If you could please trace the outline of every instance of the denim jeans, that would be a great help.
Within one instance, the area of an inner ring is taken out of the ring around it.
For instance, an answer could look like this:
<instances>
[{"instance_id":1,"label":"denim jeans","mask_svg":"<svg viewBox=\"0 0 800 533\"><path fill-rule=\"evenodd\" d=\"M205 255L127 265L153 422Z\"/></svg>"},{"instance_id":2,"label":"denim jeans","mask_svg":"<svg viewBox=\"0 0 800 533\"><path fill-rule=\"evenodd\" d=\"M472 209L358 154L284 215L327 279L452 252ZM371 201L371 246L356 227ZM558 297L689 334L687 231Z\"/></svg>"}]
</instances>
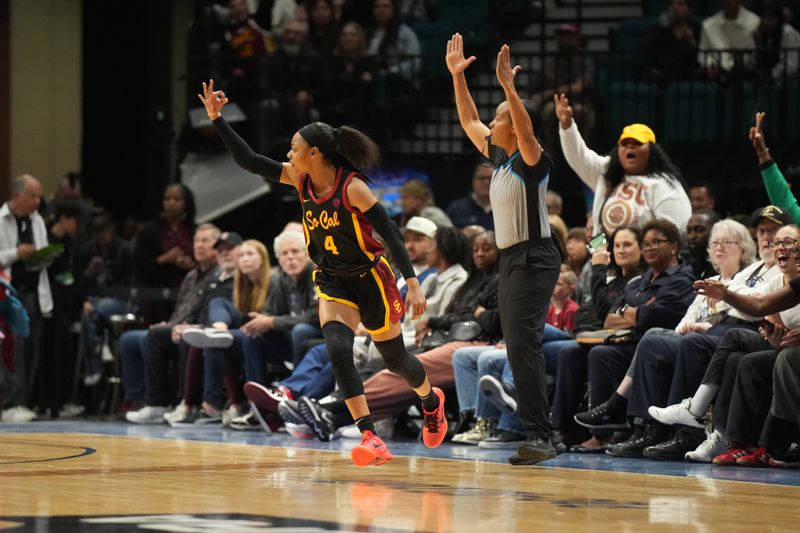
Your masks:
<instances>
[{"instance_id":1,"label":"denim jeans","mask_svg":"<svg viewBox=\"0 0 800 533\"><path fill-rule=\"evenodd\" d=\"M564 331L557 328L549 324L545 324L542 340L543 343L562 340L567 340L571 338L569 334Z\"/></svg>"},{"instance_id":2,"label":"denim jeans","mask_svg":"<svg viewBox=\"0 0 800 533\"><path fill-rule=\"evenodd\" d=\"M478 383L480 376L478 372L478 362L482 353L496 350L489 346L468 346L458 350L453 354L452 361L454 372L456 389L460 411L474 411L478 416L478 408L480 399L484 404L488 403L478 389ZM500 412L489 412L488 416L498 417ZM486 411L485 407L480 411Z\"/></svg>"},{"instance_id":3,"label":"denim jeans","mask_svg":"<svg viewBox=\"0 0 800 533\"><path fill-rule=\"evenodd\" d=\"M225 358L230 356L237 365L243 365L246 380L268 385L266 366L266 362L281 363L291 360L291 343L288 335L283 332L269 331L260 336L250 337L237 329L229 330L233 336L233 344L227 348L208 348L203 351L204 357L204 400L213 405L218 405L221 399L217 396L223 388L225 369Z\"/></svg>"},{"instance_id":4,"label":"denim jeans","mask_svg":"<svg viewBox=\"0 0 800 533\"><path fill-rule=\"evenodd\" d=\"M291 340L293 360L294 367L297 367L307 354L306 343L310 340L323 338L322 330L318 324L300 323L292 327L291 336Z\"/></svg>"},{"instance_id":5,"label":"denim jeans","mask_svg":"<svg viewBox=\"0 0 800 533\"><path fill-rule=\"evenodd\" d=\"M124 300L107 297L89 297L88 301L92 306L92 313L80 315L83 335L84 359L84 370L86 375L97 374L102 371L101 352L105 336L109 328L111 316L130 312L130 303Z\"/></svg>"},{"instance_id":6,"label":"denim jeans","mask_svg":"<svg viewBox=\"0 0 800 533\"><path fill-rule=\"evenodd\" d=\"M305 396L318 399L325 397L334 390L336 383L332 365L328 357L327 346L323 344L319 344L310 349L302 360L294 369L291 375L282 381L281 385L287 387L297 396Z\"/></svg>"},{"instance_id":7,"label":"denim jeans","mask_svg":"<svg viewBox=\"0 0 800 533\"><path fill-rule=\"evenodd\" d=\"M524 435L524 431L517 415L502 415L500 411L486 399L479 389L478 384L480 378L485 375L491 375L503 381L508 381L503 378L504 368L510 373L507 363L507 354L505 349L498 349L491 346L470 346L457 350L453 355L453 364L457 394L461 411L474 410L477 417L484 418L499 418L498 429L513 431Z\"/></svg>"},{"instance_id":8,"label":"denim jeans","mask_svg":"<svg viewBox=\"0 0 800 533\"><path fill-rule=\"evenodd\" d=\"M208 305L208 320L210 324L221 322L227 325L229 329L235 329L239 327L247 321L248 317L243 314L240 310L235 307L232 301L226 298L213 298Z\"/></svg>"},{"instance_id":9,"label":"denim jeans","mask_svg":"<svg viewBox=\"0 0 800 533\"><path fill-rule=\"evenodd\" d=\"M147 337L148 330L132 330L122 334L118 341L117 347L120 364L121 376L124 389L124 399L130 401L144 401L144 369L143 354Z\"/></svg>"},{"instance_id":10,"label":"denim jeans","mask_svg":"<svg viewBox=\"0 0 800 533\"><path fill-rule=\"evenodd\" d=\"M481 375L491 375L497 378L502 382L507 383L513 383L513 377L508 363L507 354L505 349L498 349L482 356L483 360L479 368ZM507 415L503 414L500 418L498 424L498 430L503 431L509 431L524 435L526 434L521 422L517 413ZM516 395L519 404L519 390Z\"/></svg>"}]
</instances>

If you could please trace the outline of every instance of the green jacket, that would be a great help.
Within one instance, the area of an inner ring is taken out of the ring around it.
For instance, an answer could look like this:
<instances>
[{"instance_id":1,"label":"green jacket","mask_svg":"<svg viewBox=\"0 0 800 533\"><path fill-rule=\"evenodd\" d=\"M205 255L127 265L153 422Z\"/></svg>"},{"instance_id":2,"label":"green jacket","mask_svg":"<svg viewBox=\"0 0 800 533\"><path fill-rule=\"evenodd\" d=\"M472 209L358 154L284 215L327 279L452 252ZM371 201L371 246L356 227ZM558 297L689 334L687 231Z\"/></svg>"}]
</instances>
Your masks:
<instances>
[{"instance_id":1,"label":"green jacket","mask_svg":"<svg viewBox=\"0 0 800 533\"><path fill-rule=\"evenodd\" d=\"M787 181L774 161L769 161L761 165L761 172L768 195L771 204L781 208L790 214L796 223L800 223L800 207Z\"/></svg>"}]
</instances>

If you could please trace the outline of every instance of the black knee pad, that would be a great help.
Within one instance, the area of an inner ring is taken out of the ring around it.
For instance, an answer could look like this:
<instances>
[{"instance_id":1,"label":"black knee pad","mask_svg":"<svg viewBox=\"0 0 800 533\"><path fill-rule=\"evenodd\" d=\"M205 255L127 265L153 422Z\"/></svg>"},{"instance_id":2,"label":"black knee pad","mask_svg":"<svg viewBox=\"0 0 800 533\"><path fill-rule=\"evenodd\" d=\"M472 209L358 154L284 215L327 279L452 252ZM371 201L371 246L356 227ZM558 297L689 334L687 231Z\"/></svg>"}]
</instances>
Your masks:
<instances>
[{"instance_id":1,"label":"black knee pad","mask_svg":"<svg viewBox=\"0 0 800 533\"><path fill-rule=\"evenodd\" d=\"M375 341L375 345L382 357L388 370L404 378L409 385L413 388L417 388L423 384L426 374L422 365L416 357L410 355L405 347L404 341L401 334L393 339L386 341Z\"/></svg>"},{"instance_id":2,"label":"black knee pad","mask_svg":"<svg viewBox=\"0 0 800 533\"><path fill-rule=\"evenodd\" d=\"M364 394L363 384L354 364L353 357L354 332L343 323L334 321L325 324L322 329L328 351L328 355L334 370L338 386L346 399Z\"/></svg>"}]
</instances>

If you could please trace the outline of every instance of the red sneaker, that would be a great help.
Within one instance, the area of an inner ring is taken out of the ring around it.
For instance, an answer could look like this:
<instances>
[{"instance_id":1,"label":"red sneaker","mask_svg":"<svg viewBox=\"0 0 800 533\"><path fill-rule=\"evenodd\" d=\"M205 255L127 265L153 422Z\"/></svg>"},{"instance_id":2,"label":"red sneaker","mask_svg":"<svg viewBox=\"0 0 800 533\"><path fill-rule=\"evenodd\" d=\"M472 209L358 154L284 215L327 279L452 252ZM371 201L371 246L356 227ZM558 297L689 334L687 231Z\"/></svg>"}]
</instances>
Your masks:
<instances>
[{"instance_id":1,"label":"red sneaker","mask_svg":"<svg viewBox=\"0 0 800 533\"><path fill-rule=\"evenodd\" d=\"M385 443L376 435L370 431L364 431L362 435L362 442L351 450L351 458L356 466L380 466L390 461L393 457Z\"/></svg>"},{"instance_id":2,"label":"red sneaker","mask_svg":"<svg viewBox=\"0 0 800 533\"><path fill-rule=\"evenodd\" d=\"M278 388L272 387L266 387L256 382L249 381L244 384L244 392L248 399L252 402L259 408L264 411L277 414L278 412L278 404L287 398L284 392Z\"/></svg>"},{"instance_id":3,"label":"red sneaker","mask_svg":"<svg viewBox=\"0 0 800 533\"><path fill-rule=\"evenodd\" d=\"M436 448L442 443L447 433L448 425L445 414L445 397L443 392L437 387L432 387L432 390L439 399L439 406L434 412L428 412L423 409L424 422L423 433L423 442L427 448Z\"/></svg>"},{"instance_id":4,"label":"red sneaker","mask_svg":"<svg viewBox=\"0 0 800 533\"><path fill-rule=\"evenodd\" d=\"M765 448L761 447L754 450L753 453L740 457L736 460L736 464L741 466L756 467L768 467L771 458L769 454L767 453Z\"/></svg>"},{"instance_id":5,"label":"red sneaker","mask_svg":"<svg viewBox=\"0 0 800 533\"><path fill-rule=\"evenodd\" d=\"M286 399L292 400L296 400L292 392L289 388L282 385L281 385L276 388L281 392L282 392Z\"/></svg>"},{"instance_id":6,"label":"red sneaker","mask_svg":"<svg viewBox=\"0 0 800 533\"><path fill-rule=\"evenodd\" d=\"M728 451L718 455L713 460L713 464L724 466L732 466L736 465L739 458L749 455L756 451L755 449L749 446L743 447L733 447Z\"/></svg>"}]
</instances>

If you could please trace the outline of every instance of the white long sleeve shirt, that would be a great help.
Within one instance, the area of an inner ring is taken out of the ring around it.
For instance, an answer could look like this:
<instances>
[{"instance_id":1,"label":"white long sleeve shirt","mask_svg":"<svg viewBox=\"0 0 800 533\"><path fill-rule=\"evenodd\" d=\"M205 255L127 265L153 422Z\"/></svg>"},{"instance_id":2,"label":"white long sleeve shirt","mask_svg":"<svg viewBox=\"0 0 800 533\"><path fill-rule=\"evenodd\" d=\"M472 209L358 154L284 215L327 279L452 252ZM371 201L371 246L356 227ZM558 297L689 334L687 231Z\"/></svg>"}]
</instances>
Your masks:
<instances>
[{"instance_id":1,"label":"white long sleeve shirt","mask_svg":"<svg viewBox=\"0 0 800 533\"><path fill-rule=\"evenodd\" d=\"M7 202L0 209L0 265L10 274L12 264L18 260L17 254L18 238L18 228L16 220ZM40 271L37 289L38 300L41 314L49 314L53 309L53 301L46 267ZM33 243L38 250L48 245L47 233L44 221L37 211L30 215L33 233Z\"/></svg>"},{"instance_id":2,"label":"white long sleeve shirt","mask_svg":"<svg viewBox=\"0 0 800 533\"><path fill-rule=\"evenodd\" d=\"M654 174L646 175L626 175L621 183L607 196L607 187L605 177L610 161L610 156L602 156L587 147L578 130L577 126L574 122L569 129L559 128L562 149L567 162L580 178L595 193L592 214L595 235L603 231L609 235L620 226L631 224L639 226L654 218L666 219L674 223L681 233L685 233L687 224L692 212L690 202L685 190L679 184L669 181L667 177Z\"/></svg>"}]
</instances>

